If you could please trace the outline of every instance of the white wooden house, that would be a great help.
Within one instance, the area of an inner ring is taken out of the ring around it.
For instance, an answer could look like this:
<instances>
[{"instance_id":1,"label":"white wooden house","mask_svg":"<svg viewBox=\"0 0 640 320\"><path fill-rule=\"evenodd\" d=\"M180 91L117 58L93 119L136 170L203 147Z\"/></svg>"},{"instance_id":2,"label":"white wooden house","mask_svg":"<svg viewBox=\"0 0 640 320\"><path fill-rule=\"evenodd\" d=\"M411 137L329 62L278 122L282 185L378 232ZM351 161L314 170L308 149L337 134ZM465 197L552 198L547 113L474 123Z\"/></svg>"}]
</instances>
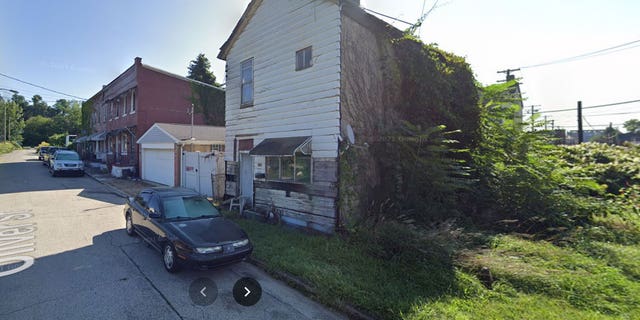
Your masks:
<instances>
[{"instance_id":1,"label":"white wooden house","mask_svg":"<svg viewBox=\"0 0 640 320\"><path fill-rule=\"evenodd\" d=\"M362 143L385 117L382 76L377 71L383 55L378 44L381 34L387 42L390 35L402 36L401 32L365 12L359 6L359 1L331 0L252 0L218 55L227 64L226 83L226 192L228 196L245 196L249 207L257 211L265 211L273 205L283 212L283 220L288 223L331 233L340 222L339 197L339 160L341 143L354 136Z\"/></svg>"}]
</instances>

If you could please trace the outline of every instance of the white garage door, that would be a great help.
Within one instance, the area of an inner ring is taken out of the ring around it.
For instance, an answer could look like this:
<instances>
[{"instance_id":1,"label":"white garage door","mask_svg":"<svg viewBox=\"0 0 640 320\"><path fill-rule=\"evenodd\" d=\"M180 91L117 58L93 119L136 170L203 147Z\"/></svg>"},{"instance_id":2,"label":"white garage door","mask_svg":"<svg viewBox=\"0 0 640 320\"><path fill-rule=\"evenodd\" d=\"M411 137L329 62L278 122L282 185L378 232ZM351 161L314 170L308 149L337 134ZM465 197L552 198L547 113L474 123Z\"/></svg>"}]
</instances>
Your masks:
<instances>
[{"instance_id":1,"label":"white garage door","mask_svg":"<svg viewBox=\"0 0 640 320\"><path fill-rule=\"evenodd\" d=\"M174 155L173 150L163 149L143 149L143 166L142 171L143 175L143 179L163 184L170 186L174 186Z\"/></svg>"}]
</instances>

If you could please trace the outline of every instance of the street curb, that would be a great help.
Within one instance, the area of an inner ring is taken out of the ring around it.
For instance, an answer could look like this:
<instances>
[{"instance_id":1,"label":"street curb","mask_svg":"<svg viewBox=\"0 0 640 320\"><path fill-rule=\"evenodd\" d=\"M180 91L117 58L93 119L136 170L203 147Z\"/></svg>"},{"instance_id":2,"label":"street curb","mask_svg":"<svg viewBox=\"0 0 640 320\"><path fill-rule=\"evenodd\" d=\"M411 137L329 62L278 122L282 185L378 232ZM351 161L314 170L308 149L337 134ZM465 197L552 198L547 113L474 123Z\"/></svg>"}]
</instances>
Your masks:
<instances>
[{"instance_id":1,"label":"street curb","mask_svg":"<svg viewBox=\"0 0 640 320\"><path fill-rule=\"evenodd\" d=\"M249 256L245 261L259 268L278 279L283 281L292 288L299 291L308 296L315 297L317 296L315 288L302 279L287 272L276 270L269 270L264 262L253 257ZM379 320L377 318L357 309L357 308L348 303L344 303L339 307L330 306L340 312L345 313L350 319L367 320Z\"/></svg>"},{"instance_id":2,"label":"street curb","mask_svg":"<svg viewBox=\"0 0 640 320\"><path fill-rule=\"evenodd\" d=\"M89 176L91 178L96 181L100 183L109 189L118 196L126 199L130 196L128 195L122 191L112 186L97 178L90 173L85 171L85 175Z\"/></svg>"}]
</instances>

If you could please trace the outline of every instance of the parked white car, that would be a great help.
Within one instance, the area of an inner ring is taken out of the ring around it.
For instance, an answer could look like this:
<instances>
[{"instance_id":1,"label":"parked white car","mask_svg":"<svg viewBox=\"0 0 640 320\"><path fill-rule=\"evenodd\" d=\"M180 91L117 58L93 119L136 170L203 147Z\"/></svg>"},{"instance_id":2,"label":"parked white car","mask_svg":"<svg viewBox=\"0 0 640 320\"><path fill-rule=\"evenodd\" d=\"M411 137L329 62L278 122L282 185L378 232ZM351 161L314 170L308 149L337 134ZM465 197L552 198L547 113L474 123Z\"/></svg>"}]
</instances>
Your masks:
<instances>
[{"instance_id":1,"label":"parked white car","mask_svg":"<svg viewBox=\"0 0 640 320\"><path fill-rule=\"evenodd\" d=\"M58 150L50 157L50 162L49 171L51 175L55 177L55 176L63 174L67 174L84 175L84 165L77 152L68 150Z\"/></svg>"}]
</instances>

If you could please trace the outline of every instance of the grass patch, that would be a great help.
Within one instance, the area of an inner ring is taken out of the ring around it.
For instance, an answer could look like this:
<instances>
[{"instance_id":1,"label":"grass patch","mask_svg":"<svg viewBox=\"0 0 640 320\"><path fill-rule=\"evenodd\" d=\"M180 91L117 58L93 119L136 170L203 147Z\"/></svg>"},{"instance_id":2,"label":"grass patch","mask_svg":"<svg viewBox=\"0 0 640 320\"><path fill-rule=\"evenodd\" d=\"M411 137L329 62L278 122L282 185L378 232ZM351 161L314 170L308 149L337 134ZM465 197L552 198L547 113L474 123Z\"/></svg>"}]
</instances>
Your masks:
<instances>
[{"instance_id":1,"label":"grass patch","mask_svg":"<svg viewBox=\"0 0 640 320\"><path fill-rule=\"evenodd\" d=\"M537 294L509 293L492 293L481 296L468 298L454 298L417 305L409 313L401 316L405 319L529 319L538 319L542 320L553 319L617 319L617 317L605 315L595 311L578 309L562 300L550 298L544 295Z\"/></svg>"},{"instance_id":2,"label":"grass patch","mask_svg":"<svg viewBox=\"0 0 640 320\"><path fill-rule=\"evenodd\" d=\"M312 236L286 228L263 224L253 220L236 220L249 234L254 244L254 257L265 262L270 270L282 270L299 277L312 285L316 290L316 296L323 303L339 308L346 303L351 304L362 310L390 319L395 318L404 311L410 310L414 304L421 300L433 299L461 292L460 279L452 265L438 258L418 264L407 264L400 260L384 260L367 254L367 247L361 242L351 241L338 237Z\"/></svg>"},{"instance_id":3,"label":"grass patch","mask_svg":"<svg viewBox=\"0 0 640 320\"><path fill-rule=\"evenodd\" d=\"M0 142L0 154L4 154L9 153L15 150L21 149L19 146L11 142Z\"/></svg>"},{"instance_id":4,"label":"grass patch","mask_svg":"<svg viewBox=\"0 0 640 320\"><path fill-rule=\"evenodd\" d=\"M544 241L531 241L509 236L500 236L495 239L492 250L486 254L477 256L469 260L472 264L485 266L490 268L495 278L508 283L519 292L531 294L542 294L552 298L563 300L577 308L612 315L628 315L635 314L640 315L640 284L626 276L622 270L608 264L605 260L596 258L579 252L569 247L563 248ZM631 263L637 264L637 260Z\"/></svg>"},{"instance_id":5,"label":"grass patch","mask_svg":"<svg viewBox=\"0 0 640 320\"><path fill-rule=\"evenodd\" d=\"M352 237L310 235L284 227L263 224L257 221L234 218L250 235L255 247L254 257L264 262L268 271L285 271L313 286L315 298L324 304L340 309L346 304L383 319L640 319L640 246L634 244L600 241L589 238L593 231L578 233L569 241L560 246L543 240L527 239L512 235L480 236L476 233L460 231L454 236L431 239L426 250L414 251L409 244L395 253L393 242L383 236L373 240L361 235ZM493 277L491 289L486 288L475 273L482 267L488 267ZM402 244L411 240L399 234Z\"/></svg>"}]
</instances>

